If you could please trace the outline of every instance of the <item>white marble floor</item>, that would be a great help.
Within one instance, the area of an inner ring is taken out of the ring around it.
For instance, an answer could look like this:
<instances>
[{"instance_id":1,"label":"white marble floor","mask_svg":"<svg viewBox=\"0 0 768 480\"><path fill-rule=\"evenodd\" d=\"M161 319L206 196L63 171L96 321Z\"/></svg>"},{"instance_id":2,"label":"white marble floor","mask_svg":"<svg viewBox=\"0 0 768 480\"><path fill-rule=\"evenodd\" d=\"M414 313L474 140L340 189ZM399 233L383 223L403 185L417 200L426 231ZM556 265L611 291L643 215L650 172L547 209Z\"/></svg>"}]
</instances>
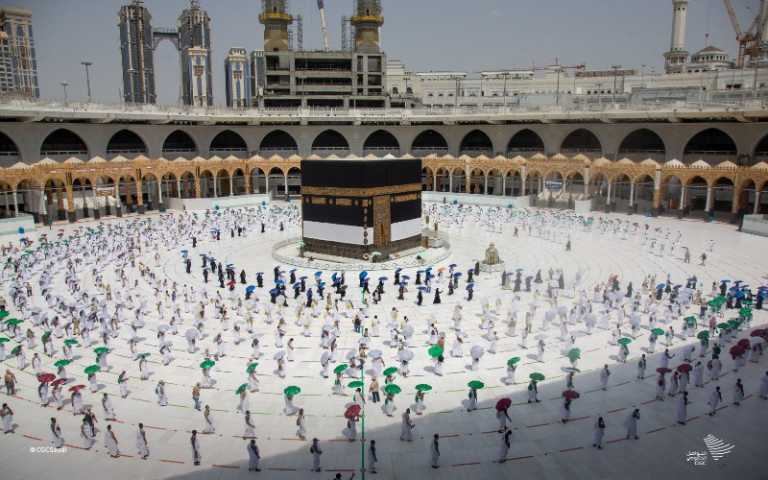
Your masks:
<instances>
[{"instance_id":1,"label":"white marble floor","mask_svg":"<svg viewBox=\"0 0 768 480\"><path fill-rule=\"evenodd\" d=\"M582 396L574 402L571 423L561 424L560 415L567 362L561 352L559 323L541 328L546 307L542 293L532 335L543 335L548 345L543 363L536 360L533 337L523 349L520 337L506 337L503 321L513 292L501 290L499 274L481 274L475 284L475 300L466 303L463 285L453 297L443 292L442 304L433 306L431 293L419 308L412 290L405 301L396 301L390 280L383 302L367 310L382 319L382 336L372 338L372 348L383 349L386 362L394 365L395 351L387 345L386 321L393 306L417 329L408 346L416 353L408 378L395 378L402 389L393 418L385 415L379 405L368 401L365 411L365 440L377 440L379 472L366 478L396 479L465 478L631 479L660 478L767 478L762 460L768 428L768 402L757 395L768 366L766 357L733 373L727 345L723 354L724 374L719 381L725 399L717 416L709 417L707 401L715 383L709 381L703 389L690 387L689 421L684 427L676 424L677 397L655 402L655 374L664 340L649 357L647 379L636 380L637 360L648 344L647 318L631 346L628 363L618 364L610 330L597 329L589 336L582 325L570 327L583 354L574 384ZM166 367L159 362L154 331L165 321L152 313L142 334L154 373L149 381L141 381L127 346L127 328L110 352L111 371L97 374L115 406L118 420L111 422L124 456L114 460L107 455L101 438L105 426L99 395L84 390L85 403L93 405L101 429L96 446L85 451L78 431L82 417L72 415L69 405L60 411L39 406L36 381L30 367L20 372L11 357L1 364L16 374L21 388L15 397L0 395L15 411L16 433L0 436L0 475L3 479L80 478L221 478L330 479L339 471L346 478L360 468L362 442L348 442L342 437L344 407L352 397L332 395L332 379L321 378L319 335L323 320L314 319L309 339L301 335L292 304L285 312L289 338L295 338L295 361L288 363L286 379L275 376L275 325L266 325L259 315L256 328L264 354L258 367L260 391L249 396L262 458L260 473L248 472L242 414L237 413L236 387L247 381L245 370L251 350L249 340L234 346L231 328L223 333L227 353L212 369L217 388L203 390L202 401L212 407L217 433L200 436L202 465L193 466L188 432L204 427L203 415L192 408L191 388L200 378L201 353L189 354L182 336L172 337L174 361ZM595 214L603 218L627 220L681 232L681 243L689 247L694 260L687 265L674 255L659 256L642 243L639 233L622 236L579 228L560 231L560 241L543 240L520 227L520 236L512 238L513 224L506 224L500 234L466 218L463 225L445 222L439 227L450 234L452 253L443 266L454 263L465 270L482 257L488 243L494 241L508 269L563 269L569 287L580 270L586 289L616 273L623 289L630 280L637 291L646 275L655 274L662 282L668 273L676 284L695 274L707 296L712 282L725 278L744 280L754 287L768 283L768 240L737 232L732 225L635 216ZM465 347L488 344L480 337L481 303L501 299L498 352L482 356L479 372L467 370L468 358L446 357L443 377L431 373L425 329L431 317L447 335L446 352L453 342L452 315L455 304L463 303L463 326L469 336ZM265 282L271 285L271 244L299 234L295 225L286 231L250 232L243 238L201 242L195 252L207 252L248 272L250 284L256 271L266 272ZM159 265L149 256L143 260L162 278L215 292L216 282L203 284L196 254L191 275L186 275L179 251L192 248L188 240L161 253ZM308 437L321 440L323 473L311 473L310 443L296 439L295 417L284 416L282 390L290 384L302 387L294 403L306 409ZM430 383L424 415L415 416L415 440L400 442L400 414L412 404L415 384ZM511 397L512 443L505 464L497 463L500 440L494 406L499 398ZM718 462L706 454L703 466L686 460L690 452L708 452L703 438L711 434L736 447ZM32 452L33 447L49 446L48 422L53 415L60 421L68 447L65 453ZM538 371L547 377L540 385L541 403L527 404L527 376ZM480 409L466 412L467 382L478 379L487 385L479 394ZM138 458L135 445L136 424L145 423L151 454L148 460ZM626 440L624 422L634 407L640 408L639 440ZM92 362L92 348L79 347L80 357L68 369L84 384L82 368ZM591 448L594 423L601 414L607 423L604 450ZM338 347L343 355L357 343L349 318L344 321ZM440 469L430 469L430 441L434 432L442 435ZM522 357L515 386L503 384L507 358ZM115 378L123 368L130 374L130 397L121 400ZM682 348L696 341L677 337L671 347L673 368L682 362ZM748 337L751 330L768 324L766 311L755 311L751 326L740 332L736 338ZM169 406L159 407L153 389L160 378L166 381ZM747 396L740 406L731 405L736 377L742 378ZM607 363L612 373L607 391L600 390L599 369ZM354 275L347 274L351 298L357 306L360 298ZM704 267L697 260L712 239L715 245ZM151 300L154 294L143 281L134 292ZM217 328L212 324L201 346L209 348ZM44 370L54 371L53 360L43 356ZM527 308L534 295L522 293L521 304ZM565 252L564 235L572 238L573 251ZM89 285L91 269L83 269L83 285ZM116 282L112 269L104 269L105 280ZM3 278L2 293L7 298L8 276ZM563 295L560 302L570 307L571 299ZM188 315L181 332L193 323ZM244 287L238 284L236 294L242 296ZM405 272L415 279L415 268ZM731 309L725 319L738 315ZM299 271L310 278L314 271ZM63 271L56 279L63 286Z\"/></svg>"}]
</instances>

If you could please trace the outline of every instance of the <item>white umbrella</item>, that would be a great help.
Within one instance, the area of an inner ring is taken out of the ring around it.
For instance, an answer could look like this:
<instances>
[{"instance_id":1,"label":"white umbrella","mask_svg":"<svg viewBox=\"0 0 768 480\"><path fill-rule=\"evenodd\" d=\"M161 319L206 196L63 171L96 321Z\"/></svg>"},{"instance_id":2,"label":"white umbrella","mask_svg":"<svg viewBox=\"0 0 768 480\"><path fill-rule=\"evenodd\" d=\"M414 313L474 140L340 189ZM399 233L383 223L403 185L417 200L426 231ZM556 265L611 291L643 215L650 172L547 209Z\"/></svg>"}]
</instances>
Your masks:
<instances>
[{"instance_id":1,"label":"white umbrella","mask_svg":"<svg viewBox=\"0 0 768 480\"><path fill-rule=\"evenodd\" d=\"M189 328L185 333L185 337L189 340L191 341L196 339L200 337L200 332L195 328Z\"/></svg>"},{"instance_id":2,"label":"white umbrella","mask_svg":"<svg viewBox=\"0 0 768 480\"><path fill-rule=\"evenodd\" d=\"M282 359L285 355L285 351L284 350L280 350L276 352L273 357L274 360L278 360Z\"/></svg>"},{"instance_id":3,"label":"white umbrella","mask_svg":"<svg viewBox=\"0 0 768 480\"><path fill-rule=\"evenodd\" d=\"M158 332L160 332L164 333L170 329L170 326L166 324L162 324L158 326Z\"/></svg>"},{"instance_id":4,"label":"white umbrella","mask_svg":"<svg viewBox=\"0 0 768 480\"><path fill-rule=\"evenodd\" d=\"M323 353L321 356L321 363L325 363L329 361L331 355L329 351L327 350L323 352Z\"/></svg>"},{"instance_id":5,"label":"white umbrella","mask_svg":"<svg viewBox=\"0 0 768 480\"><path fill-rule=\"evenodd\" d=\"M351 360L356 357L357 353L355 349L350 349L347 353L345 357L347 360Z\"/></svg>"},{"instance_id":6,"label":"white umbrella","mask_svg":"<svg viewBox=\"0 0 768 480\"><path fill-rule=\"evenodd\" d=\"M413 359L414 355L412 351L410 350L403 350L398 353L398 358L402 361L409 361Z\"/></svg>"},{"instance_id":7,"label":"white umbrella","mask_svg":"<svg viewBox=\"0 0 768 480\"><path fill-rule=\"evenodd\" d=\"M413 336L414 332L414 330L412 326L410 325L406 325L403 330L403 335L405 338L409 338Z\"/></svg>"},{"instance_id":8,"label":"white umbrella","mask_svg":"<svg viewBox=\"0 0 768 480\"><path fill-rule=\"evenodd\" d=\"M369 353L369 357L373 359L381 358L383 355L382 351L377 349L373 350L372 349Z\"/></svg>"},{"instance_id":9,"label":"white umbrella","mask_svg":"<svg viewBox=\"0 0 768 480\"><path fill-rule=\"evenodd\" d=\"M477 359L481 358L485 352L483 347L478 345L476 345L472 347L470 351L472 358Z\"/></svg>"}]
</instances>

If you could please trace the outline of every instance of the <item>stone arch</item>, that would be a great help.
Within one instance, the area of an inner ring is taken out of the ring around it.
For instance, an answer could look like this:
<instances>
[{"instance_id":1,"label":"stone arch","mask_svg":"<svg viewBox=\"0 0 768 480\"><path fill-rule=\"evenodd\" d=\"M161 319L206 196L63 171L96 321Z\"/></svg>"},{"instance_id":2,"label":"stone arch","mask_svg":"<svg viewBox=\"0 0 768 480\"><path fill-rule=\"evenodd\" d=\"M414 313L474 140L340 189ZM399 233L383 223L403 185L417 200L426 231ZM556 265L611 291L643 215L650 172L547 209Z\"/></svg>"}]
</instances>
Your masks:
<instances>
[{"instance_id":1,"label":"stone arch","mask_svg":"<svg viewBox=\"0 0 768 480\"><path fill-rule=\"evenodd\" d=\"M633 131L625 136L620 145L618 152L620 158L628 158L634 161L641 161L650 158L660 162L665 161L666 151L666 146L661 136L654 131L646 128L642 128Z\"/></svg>"},{"instance_id":2,"label":"stone arch","mask_svg":"<svg viewBox=\"0 0 768 480\"><path fill-rule=\"evenodd\" d=\"M301 172L300 168L296 167L291 167L286 174L287 180L287 190L290 195L301 195Z\"/></svg>"},{"instance_id":3,"label":"stone arch","mask_svg":"<svg viewBox=\"0 0 768 480\"><path fill-rule=\"evenodd\" d=\"M45 139L41 145L40 152L41 157L50 157L56 159L64 159L72 156L85 158L86 160L89 155L89 149L85 142L80 136L68 129L62 128L50 133Z\"/></svg>"},{"instance_id":4,"label":"stone arch","mask_svg":"<svg viewBox=\"0 0 768 480\"><path fill-rule=\"evenodd\" d=\"M489 136L481 130L475 129L466 134L463 138L460 145L460 154L465 154L475 156L483 154L486 155L492 155L494 152L493 144Z\"/></svg>"},{"instance_id":5,"label":"stone arch","mask_svg":"<svg viewBox=\"0 0 768 480\"><path fill-rule=\"evenodd\" d=\"M162 149L162 153L165 158L174 158L178 157L189 158L196 156L198 152L198 147L192 137L187 133L181 130L176 130L168 135L164 141Z\"/></svg>"},{"instance_id":6,"label":"stone arch","mask_svg":"<svg viewBox=\"0 0 768 480\"><path fill-rule=\"evenodd\" d=\"M266 185L266 177L265 173L263 169L259 167L254 167L249 173L251 180L251 186L253 193L259 194L263 194L267 192Z\"/></svg>"},{"instance_id":7,"label":"stone arch","mask_svg":"<svg viewBox=\"0 0 768 480\"><path fill-rule=\"evenodd\" d=\"M694 175L686 180L684 186L685 190L685 194L683 202L683 208L690 212L705 211L706 207L707 191L709 187L709 183L706 178L698 175Z\"/></svg>"},{"instance_id":8,"label":"stone arch","mask_svg":"<svg viewBox=\"0 0 768 480\"><path fill-rule=\"evenodd\" d=\"M565 183L565 193L573 195L583 195L585 191L585 180L584 176L581 172L577 171L572 171L566 176Z\"/></svg>"},{"instance_id":9,"label":"stone arch","mask_svg":"<svg viewBox=\"0 0 768 480\"><path fill-rule=\"evenodd\" d=\"M2 132L0 132L0 167L8 167L19 161L21 158L21 154L15 141L9 136Z\"/></svg>"},{"instance_id":10,"label":"stone arch","mask_svg":"<svg viewBox=\"0 0 768 480\"><path fill-rule=\"evenodd\" d=\"M566 136L561 145L561 153L568 155L573 155L579 153L583 153L593 155L602 155L602 145L596 134L589 130L584 128L580 128L572 131Z\"/></svg>"},{"instance_id":11,"label":"stone arch","mask_svg":"<svg viewBox=\"0 0 768 480\"><path fill-rule=\"evenodd\" d=\"M416 136L411 146L411 151L418 156L420 155L435 154L444 154L448 152L448 144L443 135L432 129L423 131Z\"/></svg>"},{"instance_id":12,"label":"stone arch","mask_svg":"<svg viewBox=\"0 0 768 480\"><path fill-rule=\"evenodd\" d=\"M463 167L454 167L450 173L451 174L453 193L466 193L466 184L467 180L466 173Z\"/></svg>"},{"instance_id":13,"label":"stone arch","mask_svg":"<svg viewBox=\"0 0 768 480\"><path fill-rule=\"evenodd\" d=\"M224 130L216 135L211 142L209 150L213 155L218 155L222 157L230 155L235 155L248 156L248 147L246 142L241 135L231 130Z\"/></svg>"},{"instance_id":14,"label":"stone arch","mask_svg":"<svg viewBox=\"0 0 768 480\"><path fill-rule=\"evenodd\" d=\"M422 168L421 180L422 186L422 191L433 191L434 187L435 175L431 167L426 166Z\"/></svg>"},{"instance_id":15,"label":"stone arch","mask_svg":"<svg viewBox=\"0 0 768 480\"><path fill-rule=\"evenodd\" d=\"M349 144L346 138L340 133L335 130L329 129L320 133L314 140L312 144L312 152L326 152L330 153L339 152L344 152L349 151Z\"/></svg>"},{"instance_id":16,"label":"stone arch","mask_svg":"<svg viewBox=\"0 0 768 480\"><path fill-rule=\"evenodd\" d=\"M644 210L652 207L655 187L655 183L653 177L648 174L643 174L634 179L635 187L635 202L638 206L643 208Z\"/></svg>"},{"instance_id":17,"label":"stone arch","mask_svg":"<svg viewBox=\"0 0 768 480\"><path fill-rule=\"evenodd\" d=\"M762 161L768 163L768 133L758 141L758 142L753 151L752 163L751 161L749 165L753 165Z\"/></svg>"},{"instance_id":18,"label":"stone arch","mask_svg":"<svg viewBox=\"0 0 768 480\"><path fill-rule=\"evenodd\" d=\"M236 168L231 174L233 189L233 195L241 195L248 194L251 193L247 191L246 177L243 168Z\"/></svg>"},{"instance_id":19,"label":"stone arch","mask_svg":"<svg viewBox=\"0 0 768 480\"><path fill-rule=\"evenodd\" d=\"M435 176L437 187L437 191L442 192L449 192L451 189L450 184L451 174L448 169L441 167L435 171Z\"/></svg>"},{"instance_id":20,"label":"stone arch","mask_svg":"<svg viewBox=\"0 0 768 480\"><path fill-rule=\"evenodd\" d=\"M735 182L729 177L724 176L716 179L711 183L712 193L712 197L710 207L710 211L714 212L729 213L734 212L734 206L738 207L738 205L734 205L734 195L736 187Z\"/></svg>"},{"instance_id":21,"label":"stone arch","mask_svg":"<svg viewBox=\"0 0 768 480\"><path fill-rule=\"evenodd\" d=\"M469 193L476 194L483 194L485 186L485 172L480 168L474 168L470 171L469 186Z\"/></svg>"},{"instance_id":22,"label":"stone arch","mask_svg":"<svg viewBox=\"0 0 768 480\"><path fill-rule=\"evenodd\" d=\"M523 179L521 172L518 170L511 170L506 173L505 186L505 190L504 195L518 196L522 195Z\"/></svg>"},{"instance_id":23,"label":"stone arch","mask_svg":"<svg viewBox=\"0 0 768 480\"><path fill-rule=\"evenodd\" d=\"M175 173L171 172L167 172L161 176L161 186L164 202L167 202L166 198L181 198L180 193L181 194L179 177Z\"/></svg>"},{"instance_id":24,"label":"stone arch","mask_svg":"<svg viewBox=\"0 0 768 480\"><path fill-rule=\"evenodd\" d=\"M211 171L206 169L201 171L199 176L200 192L200 198L216 198L216 185L215 187L216 178Z\"/></svg>"},{"instance_id":25,"label":"stone arch","mask_svg":"<svg viewBox=\"0 0 768 480\"><path fill-rule=\"evenodd\" d=\"M196 198L197 196L196 177L194 173L189 171L184 171L186 172L182 172L179 178L180 187L180 192L181 198L185 199Z\"/></svg>"},{"instance_id":26,"label":"stone arch","mask_svg":"<svg viewBox=\"0 0 768 480\"><path fill-rule=\"evenodd\" d=\"M736 144L730 135L719 129L715 128L708 128L697 133L688 140L684 149L684 163L691 164L699 160L703 160L711 165L716 165L724 161L732 161L735 163L737 156L737 148Z\"/></svg>"},{"instance_id":27,"label":"stone arch","mask_svg":"<svg viewBox=\"0 0 768 480\"><path fill-rule=\"evenodd\" d=\"M271 194L273 193L276 195L283 195L285 190L285 175L284 171L280 168L275 166L270 169L267 179L268 181L268 189L267 193Z\"/></svg>"},{"instance_id":28,"label":"stone arch","mask_svg":"<svg viewBox=\"0 0 768 480\"><path fill-rule=\"evenodd\" d=\"M527 193L533 195L538 195L542 190L542 178L541 173L537 170L532 170L527 173L525 180L525 188Z\"/></svg>"},{"instance_id":29,"label":"stone arch","mask_svg":"<svg viewBox=\"0 0 768 480\"><path fill-rule=\"evenodd\" d=\"M230 175L227 170L222 168L217 171L215 176L216 182L216 197L229 196L233 192L230 188Z\"/></svg>"},{"instance_id":30,"label":"stone arch","mask_svg":"<svg viewBox=\"0 0 768 480\"><path fill-rule=\"evenodd\" d=\"M148 155L148 150L146 144L142 137L133 131L128 129L122 129L115 133L110 139L107 145L106 152L109 157L113 157L119 155L130 158L140 155Z\"/></svg>"},{"instance_id":31,"label":"stone arch","mask_svg":"<svg viewBox=\"0 0 768 480\"><path fill-rule=\"evenodd\" d=\"M386 154L390 153L398 156L400 152L400 144L396 137L391 133L385 130L377 130L368 136L364 143L364 154L372 153L375 154Z\"/></svg>"},{"instance_id":32,"label":"stone arch","mask_svg":"<svg viewBox=\"0 0 768 480\"><path fill-rule=\"evenodd\" d=\"M530 129L523 129L512 136L509 141L507 147L507 155L511 157L518 155L530 155L536 153L544 153L545 149L544 142L540 135Z\"/></svg>"},{"instance_id":33,"label":"stone arch","mask_svg":"<svg viewBox=\"0 0 768 480\"><path fill-rule=\"evenodd\" d=\"M273 130L264 137L260 143L259 149L263 156L267 157L276 154L281 155L292 154L298 152L298 145L294 137L284 130Z\"/></svg>"},{"instance_id":34,"label":"stone arch","mask_svg":"<svg viewBox=\"0 0 768 480\"><path fill-rule=\"evenodd\" d=\"M499 196L504 195L504 174L498 169L494 168L487 172L486 181L486 185L487 187L484 193L488 195L494 195Z\"/></svg>"}]
</instances>

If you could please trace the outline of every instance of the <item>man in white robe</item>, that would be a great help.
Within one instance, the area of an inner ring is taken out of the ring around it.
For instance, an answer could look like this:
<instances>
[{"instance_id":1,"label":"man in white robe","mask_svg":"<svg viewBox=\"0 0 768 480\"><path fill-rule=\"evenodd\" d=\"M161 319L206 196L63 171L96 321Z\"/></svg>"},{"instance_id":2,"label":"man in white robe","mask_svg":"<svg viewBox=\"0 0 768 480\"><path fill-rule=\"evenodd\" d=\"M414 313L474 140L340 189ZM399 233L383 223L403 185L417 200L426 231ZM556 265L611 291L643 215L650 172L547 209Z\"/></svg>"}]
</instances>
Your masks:
<instances>
[{"instance_id":1,"label":"man in white robe","mask_svg":"<svg viewBox=\"0 0 768 480\"><path fill-rule=\"evenodd\" d=\"M260 456L260 452L255 440L256 439L252 439L248 445L247 450L249 458L249 465L248 470L258 472L262 470L259 468Z\"/></svg>"}]
</instances>

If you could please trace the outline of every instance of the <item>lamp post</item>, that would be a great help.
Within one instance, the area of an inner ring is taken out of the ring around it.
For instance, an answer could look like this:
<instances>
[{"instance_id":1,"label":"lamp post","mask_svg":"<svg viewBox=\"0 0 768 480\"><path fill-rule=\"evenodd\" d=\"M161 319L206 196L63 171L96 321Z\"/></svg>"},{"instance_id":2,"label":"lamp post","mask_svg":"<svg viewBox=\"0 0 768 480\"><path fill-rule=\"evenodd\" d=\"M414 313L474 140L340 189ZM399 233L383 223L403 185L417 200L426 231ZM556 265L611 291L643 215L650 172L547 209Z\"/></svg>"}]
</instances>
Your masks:
<instances>
[{"instance_id":1,"label":"lamp post","mask_svg":"<svg viewBox=\"0 0 768 480\"><path fill-rule=\"evenodd\" d=\"M60 82L60 84L63 88L64 98L64 103L67 104L68 102L68 96L67 92L68 82L64 81L62 82Z\"/></svg>"},{"instance_id":2,"label":"lamp post","mask_svg":"<svg viewBox=\"0 0 768 480\"><path fill-rule=\"evenodd\" d=\"M85 67L86 81L87 93L88 103L92 102L91 88L90 81L90 68L93 64L89 61L82 61L81 64Z\"/></svg>"}]
</instances>

